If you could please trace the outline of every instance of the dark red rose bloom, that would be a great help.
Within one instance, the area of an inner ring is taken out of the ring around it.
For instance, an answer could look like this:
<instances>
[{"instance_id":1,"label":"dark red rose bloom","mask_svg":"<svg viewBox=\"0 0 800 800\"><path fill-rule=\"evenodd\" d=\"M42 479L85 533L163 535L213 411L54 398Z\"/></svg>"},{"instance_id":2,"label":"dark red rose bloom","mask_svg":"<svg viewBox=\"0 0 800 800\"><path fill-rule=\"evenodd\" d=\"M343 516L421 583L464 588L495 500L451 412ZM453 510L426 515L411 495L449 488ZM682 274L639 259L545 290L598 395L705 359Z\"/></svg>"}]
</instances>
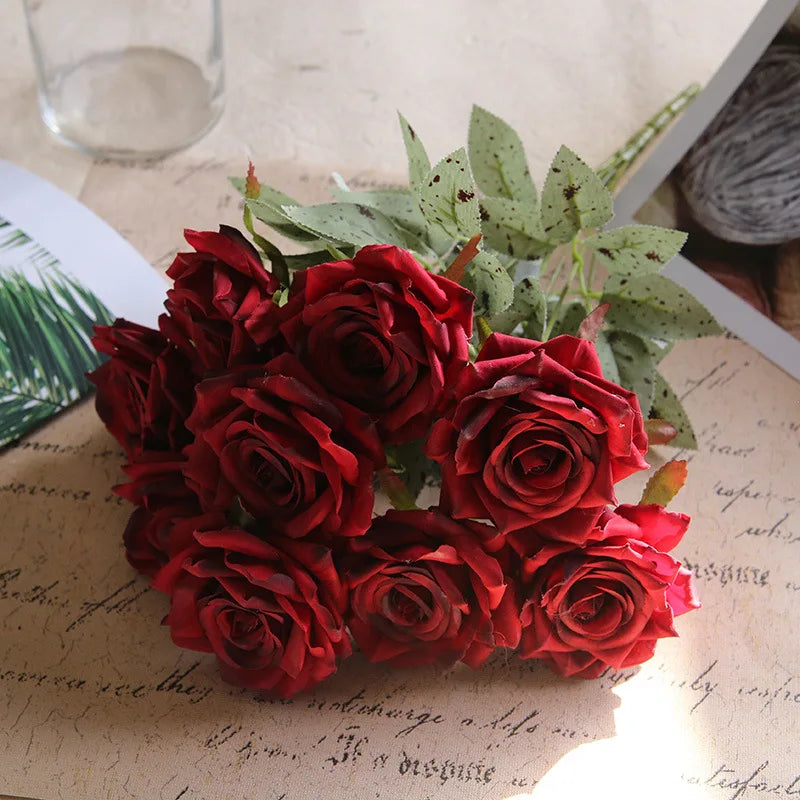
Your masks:
<instances>
[{"instance_id":1,"label":"dark red rose bloom","mask_svg":"<svg viewBox=\"0 0 800 800\"><path fill-rule=\"evenodd\" d=\"M318 265L294 274L288 304L281 310L284 320L280 331L304 365L330 392L371 415L385 441L396 443L423 437L444 397L446 387L453 382L468 360L468 341L471 334L473 295L459 285L443 277L429 273L407 252L390 245L363 247L352 260ZM252 334L264 341L272 332L272 319L262 329L254 324Z\"/></svg>"},{"instance_id":2,"label":"dark red rose bloom","mask_svg":"<svg viewBox=\"0 0 800 800\"><path fill-rule=\"evenodd\" d=\"M283 354L260 367L209 378L197 385L195 408L187 424L197 438L186 450L187 460L184 471L188 485L197 493L206 509L228 509L237 495L245 510L259 519L267 520L272 530L295 539L312 533L351 536L362 535L370 525L373 502L372 484L375 466L382 466L383 454L373 426L368 417L347 404L328 395L291 354Z\"/></svg>"},{"instance_id":3,"label":"dark red rose bloom","mask_svg":"<svg viewBox=\"0 0 800 800\"><path fill-rule=\"evenodd\" d=\"M515 610L502 603L505 587L502 571L497 561L485 548L499 544L496 530L480 523L455 521L436 510L390 511L375 520L366 536L350 541L346 581L351 593L348 625L355 640L370 661L389 661L392 665L403 667L434 663L450 666L461 660L474 668L486 659L496 644L515 646L519 631Z\"/></svg>"},{"instance_id":4,"label":"dark red rose bloom","mask_svg":"<svg viewBox=\"0 0 800 800\"><path fill-rule=\"evenodd\" d=\"M544 659L554 671L562 675L589 678L597 677L606 667L620 669L642 663L652 657L657 639L677 635L673 625L673 618L699 606L692 583L691 573L663 551L678 543L690 521L686 515L667 512L660 506L623 506L602 512L595 532L597 541L589 541L577 548L565 543L549 544L523 562L520 656Z\"/></svg>"},{"instance_id":5,"label":"dark red rose bloom","mask_svg":"<svg viewBox=\"0 0 800 800\"><path fill-rule=\"evenodd\" d=\"M347 657L352 652L342 616L348 600L328 549L320 544L296 541L273 535L268 543L243 530L227 526L223 514L213 513L180 522L175 536L181 538L188 530L194 541L163 568L154 579L153 586L171 594L171 608L166 620L174 642L181 647L216 654L223 679L236 685L288 697L312 687L336 671L337 659Z\"/></svg>"},{"instance_id":6,"label":"dark red rose bloom","mask_svg":"<svg viewBox=\"0 0 800 800\"><path fill-rule=\"evenodd\" d=\"M190 441L191 437L184 424L192 406L193 384L188 361L159 332L118 318L112 326L97 326L92 341L97 350L109 356L109 360L87 376L97 386L96 401L97 413L130 458L147 450L178 450Z\"/></svg>"},{"instance_id":7,"label":"dark red rose bloom","mask_svg":"<svg viewBox=\"0 0 800 800\"><path fill-rule=\"evenodd\" d=\"M146 451L137 458L123 467L123 471L130 478L130 482L114 486L114 493L134 504L143 506L149 510L154 511L165 505L182 504L186 505L196 500L196 496L186 484L183 474L183 469L186 462L185 456L179 453L152 451Z\"/></svg>"},{"instance_id":8,"label":"dark red rose bloom","mask_svg":"<svg viewBox=\"0 0 800 800\"><path fill-rule=\"evenodd\" d=\"M187 546L185 539L175 539L173 532L176 521L199 515L202 510L196 496L186 484L182 472L186 460L182 454L153 451L147 451L122 468L131 481L114 487L114 492L138 507L131 514L123 535L127 561L142 574L153 575L179 550Z\"/></svg>"},{"instance_id":9,"label":"dark red rose bloom","mask_svg":"<svg viewBox=\"0 0 800 800\"><path fill-rule=\"evenodd\" d=\"M648 447L636 394L603 379L601 367L592 342L564 335L543 343L495 333L485 343L475 364L467 366L455 387L454 409L434 424L425 449L428 455L442 465L441 506L458 518L491 518L503 533L534 526L537 535L577 543L584 541L605 505L615 502L613 484L647 465L643 457Z\"/></svg>"},{"instance_id":10,"label":"dark red rose bloom","mask_svg":"<svg viewBox=\"0 0 800 800\"><path fill-rule=\"evenodd\" d=\"M164 505L151 510L142 505L135 508L128 520L123 536L127 560L138 572L152 577L168 562L171 557L188 546L192 540L185 535L185 527L177 524L187 519L199 515L200 509L197 500L185 502L177 502Z\"/></svg>"},{"instance_id":11,"label":"dark red rose bloom","mask_svg":"<svg viewBox=\"0 0 800 800\"><path fill-rule=\"evenodd\" d=\"M255 361L260 352L245 328L257 307L264 326L271 310L277 312L277 306L272 305L271 298L279 286L278 280L265 269L258 253L250 242L236 229L222 225L219 232L184 231L186 240L197 252L178 253L166 274L174 280L174 287L168 291L165 305L167 312L158 319L161 331L191 358L195 373L202 376L206 372Z\"/></svg>"}]
</instances>

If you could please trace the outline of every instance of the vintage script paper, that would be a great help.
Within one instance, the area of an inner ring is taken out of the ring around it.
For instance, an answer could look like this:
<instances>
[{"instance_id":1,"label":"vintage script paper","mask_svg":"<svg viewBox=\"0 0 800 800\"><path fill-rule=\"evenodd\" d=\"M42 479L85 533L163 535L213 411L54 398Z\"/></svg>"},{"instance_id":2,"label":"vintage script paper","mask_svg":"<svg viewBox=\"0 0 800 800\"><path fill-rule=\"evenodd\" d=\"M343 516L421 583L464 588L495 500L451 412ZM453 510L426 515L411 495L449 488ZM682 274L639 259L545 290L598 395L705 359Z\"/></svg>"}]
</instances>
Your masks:
<instances>
[{"instance_id":1,"label":"vintage script paper","mask_svg":"<svg viewBox=\"0 0 800 800\"><path fill-rule=\"evenodd\" d=\"M654 659L640 668L605 673L598 681L563 681L541 666L499 652L481 669L392 671L356 656L312 694L276 702L220 683L212 657L175 648L160 623L168 601L133 572L122 556L121 533L130 510L109 491L121 478L122 455L86 401L0 456L0 793L52 799L114 798L299 800L303 798L464 798L663 797L716 800L800 796L800 650L795 612L800 600L800 386L737 339L720 338L678 345L666 361L665 373L688 407L701 447L690 454L690 480L671 506L693 515L693 525L677 553L695 573L704 608L677 620L681 639L661 641ZM123 168L99 165L90 175L82 198L161 268L170 262L184 224L200 228L238 220L237 202L222 180L231 168L209 162L193 168L144 170L126 182ZM324 175L300 175L296 167L273 165L260 176L305 200L323 196ZM674 449L660 447L650 454L655 465L677 454ZM641 485L621 486L621 499L636 500Z\"/></svg>"}]
</instances>

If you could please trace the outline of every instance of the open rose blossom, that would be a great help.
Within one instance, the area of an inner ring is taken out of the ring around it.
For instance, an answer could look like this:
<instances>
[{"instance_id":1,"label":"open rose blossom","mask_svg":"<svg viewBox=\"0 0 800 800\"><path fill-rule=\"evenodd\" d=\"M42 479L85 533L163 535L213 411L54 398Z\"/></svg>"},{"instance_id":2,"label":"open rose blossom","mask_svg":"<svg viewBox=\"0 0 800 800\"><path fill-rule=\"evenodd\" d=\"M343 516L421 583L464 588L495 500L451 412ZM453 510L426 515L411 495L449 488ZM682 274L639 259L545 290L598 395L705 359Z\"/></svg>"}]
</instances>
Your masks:
<instances>
[{"instance_id":1,"label":"open rose blossom","mask_svg":"<svg viewBox=\"0 0 800 800\"><path fill-rule=\"evenodd\" d=\"M280 331L306 368L330 391L372 416L385 442L407 441L424 436L449 386L467 363L472 323L473 295L456 283L424 269L409 252L387 245L363 247L352 260L323 264L294 273L288 304L281 310L285 320ZM258 326L254 324L251 331L257 337ZM265 328L272 331L271 318Z\"/></svg>"},{"instance_id":2,"label":"open rose blossom","mask_svg":"<svg viewBox=\"0 0 800 800\"><path fill-rule=\"evenodd\" d=\"M348 625L354 638L368 659L405 667L433 663L450 666L459 660L476 667L486 659L496 644L515 646L519 631L515 611L510 603L504 603L505 587L502 570L496 559L485 550L486 545L497 544L497 530L479 523L454 521L436 510L390 511L375 520L368 534L351 542L346 580L352 594Z\"/></svg>"},{"instance_id":3,"label":"open rose blossom","mask_svg":"<svg viewBox=\"0 0 800 800\"><path fill-rule=\"evenodd\" d=\"M201 376L207 371L220 369L252 361L260 351L245 329L256 308L263 317L272 306L271 297L279 287L279 281L265 269L258 253L239 231L223 224L218 232L211 231L201 232L186 230L184 234L187 241L197 252L179 252L166 273L175 283L167 293L166 312L159 319L160 330L191 359L195 373Z\"/></svg>"},{"instance_id":4,"label":"open rose blossom","mask_svg":"<svg viewBox=\"0 0 800 800\"><path fill-rule=\"evenodd\" d=\"M441 506L458 518L492 519L503 533L533 526L537 535L580 544L587 536L605 505L615 502L614 483L648 466L643 457L648 447L636 394L604 379L593 343L564 334L544 343L495 333L487 339L475 363L466 368L454 388L455 401L451 412L435 422L426 446L427 454L442 465Z\"/></svg>"},{"instance_id":5,"label":"open rose blossom","mask_svg":"<svg viewBox=\"0 0 800 800\"><path fill-rule=\"evenodd\" d=\"M97 326L92 341L96 349L111 358L87 376L97 387L95 405L98 414L129 457L137 456L147 450L178 450L192 439L184 423L192 407L193 383L188 360L158 331L118 318L112 326Z\"/></svg>"},{"instance_id":6,"label":"open rose blossom","mask_svg":"<svg viewBox=\"0 0 800 800\"><path fill-rule=\"evenodd\" d=\"M272 531L297 539L313 532L319 535L358 536L370 526L373 504L373 478L375 465L382 466L383 453L369 418L344 402L328 395L291 354L283 354L262 365L205 379L197 386L195 407L186 424L195 435L195 442L186 448L187 462L183 470L187 483L196 492L206 510L229 510L236 498L250 515L268 521Z\"/></svg>"},{"instance_id":7,"label":"open rose blossom","mask_svg":"<svg viewBox=\"0 0 800 800\"><path fill-rule=\"evenodd\" d=\"M347 600L329 550L320 544L296 541L270 535L269 543L243 530L228 526L223 514L213 513L179 522L178 536L191 541L154 577L153 586L171 595L171 607L166 620L174 642L184 648L215 653L222 678L229 682L249 689L262 689L286 697L314 686L337 670L337 660L352 652L342 616Z\"/></svg>"},{"instance_id":8,"label":"open rose blossom","mask_svg":"<svg viewBox=\"0 0 800 800\"><path fill-rule=\"evenodd\" d=\"M521 609L522 637L519 651L522 658L542 658L560 675L590 678L596 677L607 667L619 669L639 664L652 657L657 639L676 635L672 618L700 606L694 591L690 572L666 552L677 544L688 526L689 518L683 514L671 513L656 505L624 506L602 512L595 531L597 539L577 548L565 543L546 544L533 556L523 560L521 587L522 604Z\"/></svg>"}]
</instances>

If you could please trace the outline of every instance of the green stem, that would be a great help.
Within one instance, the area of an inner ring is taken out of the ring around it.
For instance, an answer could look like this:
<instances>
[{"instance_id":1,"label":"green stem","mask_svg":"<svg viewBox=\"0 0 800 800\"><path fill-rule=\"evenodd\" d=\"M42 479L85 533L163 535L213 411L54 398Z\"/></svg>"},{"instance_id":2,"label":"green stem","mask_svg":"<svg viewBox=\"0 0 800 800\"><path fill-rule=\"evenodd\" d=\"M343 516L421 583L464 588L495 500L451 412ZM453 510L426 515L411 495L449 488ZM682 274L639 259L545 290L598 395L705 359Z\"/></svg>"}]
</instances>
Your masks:
<instances>
[{"instance_id":1,"label":"green stem","mask_svg":"<svg viewBox=\"0 0 800 800\"><path fill-rule=\"evenodd\" d=\"M582 253L578 246L578 239L576 235L572 242L572 253L573 263L577 268L577 274L579 279L581 298L582 296L587 313L591 312L592 308L588 298L588 291L584 271L584 261Z\"/></svg>"},{"instance_id":2,"label":"green stem","mask_svg":"<svg viewBox=\"0 0 800 800\"><path fill-rule=\"evenodd\" d=\"M562 254L562 255L553 271L552 275L551 275L545 295L549 296L552 292L561 273L566 263L566 254ZM549 264L549 258L540 278L540 283L544 276L546 269Z\"/></svg>"},{"instance_id":3,"label":"green stem","mask_svg":"<svg viewBox=\"0 0 800 800\"><path fill-rule=\"evenodd\" d=\"M331 243L326 243L326 248L333 257L338 260L348 260L348 256Z\"/></svg>"},{"instance_id":4,"label":"green stem","mask_svg":"<svg viewBox=\"0 0 800 800\"><path fill-rule=\"evenodd\" d=\"M595 170L597 175L612 193L622 178L654 138L670 124L694 99L700 91L699 85L691 84L677 95L659 111L618 150Z\"/></svg>"},{"instance_id":5,"label":"green stem","mask_svg":"<svg viewBox=\"0 0 800 800\"><path fill-rule=\"evenodd\" d=\"M587 279L587 283L590 288L594 286L595 275L597 259L594 256L593 251L590 255L590 262L589 273ZM591 296L591 291L587 291L587 296Z\"/></svg>"},{"instance_id":6,"label":"green stem","mask_svg":"<svg viewBox=\"0 0 800 800\"><path fill-rule=\"evenodd\" d=\"M269 260L272 268L272 271L283 287L288 287L290 282L290 278L288 266L279 248L255 231L252 215L249 207L245 204L243 218L244 224L246 228L251 235L255 244L262 250Z\"/></svg>"},{"instance_id":7,"label":"green stem","mask_svg":"<svg viewBox=\"0 0 800 800\"><path fill-rule=\"evenodd\" d=\"M558 318L558 314L569 291L575 276L582 264L581 260L573 261L572 268L570 274L563 287L559 295L556 305L551 314L546 327L543 332L542 341L547 341Z\"/></svg>"}]
</instances>

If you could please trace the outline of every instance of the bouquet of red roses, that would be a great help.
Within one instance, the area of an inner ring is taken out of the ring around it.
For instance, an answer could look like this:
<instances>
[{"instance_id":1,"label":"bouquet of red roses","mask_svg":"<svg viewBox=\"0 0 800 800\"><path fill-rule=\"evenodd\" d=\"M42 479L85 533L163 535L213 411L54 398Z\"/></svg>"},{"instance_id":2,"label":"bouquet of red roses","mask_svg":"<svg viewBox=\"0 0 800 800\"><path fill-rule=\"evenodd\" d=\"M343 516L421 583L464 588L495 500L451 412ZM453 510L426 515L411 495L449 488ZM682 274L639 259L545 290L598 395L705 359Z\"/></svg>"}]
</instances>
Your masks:
<instances>
[{"instance_id":1,"label":"bouquet of red roses","mask_svg":"<svg viewBox=\"0 0 800 800\"><path fill-rule=\"evenodd\" d=\"M98 413L126 452L128 482L116 490L135 506L123 536L129 562L171 597L166 621L178 646L215 653L224 680L288 697L330 676L356 644L368 659L401 667L431 663L481 665L496 647L517 649L520 657L541 659L562 675L588 677L648 660L658 638L675 635L674 617L698 606L688 571L668 553L686 532L689 518L662 507L682 482L680 462L672 462L651 481L641 505L617 505L614 484L647 466L647 426L636 393L605 377L596 342L606 306L590 312L575 332L537 338L498 331L505 309L489 314L490 297L476 299L474 262L492 253L455 232L455 244L427 240L445 261L442 270L395 243L354 246L339 235L326 254L296 265L254 229L249 205L266 202L252 172L246 186L245 222L261 252L236 229L185 233L193 252L179 253L167 273L173 281L157 331L123 320L96 330L95 346L110 357L93 375ZM386 495L395 508L375 517L376 490ZM439 495L428 509L416 507L423 487ZM319 243L320 232L309 224L299 229Z\"/></svg>"}]
</instances>

